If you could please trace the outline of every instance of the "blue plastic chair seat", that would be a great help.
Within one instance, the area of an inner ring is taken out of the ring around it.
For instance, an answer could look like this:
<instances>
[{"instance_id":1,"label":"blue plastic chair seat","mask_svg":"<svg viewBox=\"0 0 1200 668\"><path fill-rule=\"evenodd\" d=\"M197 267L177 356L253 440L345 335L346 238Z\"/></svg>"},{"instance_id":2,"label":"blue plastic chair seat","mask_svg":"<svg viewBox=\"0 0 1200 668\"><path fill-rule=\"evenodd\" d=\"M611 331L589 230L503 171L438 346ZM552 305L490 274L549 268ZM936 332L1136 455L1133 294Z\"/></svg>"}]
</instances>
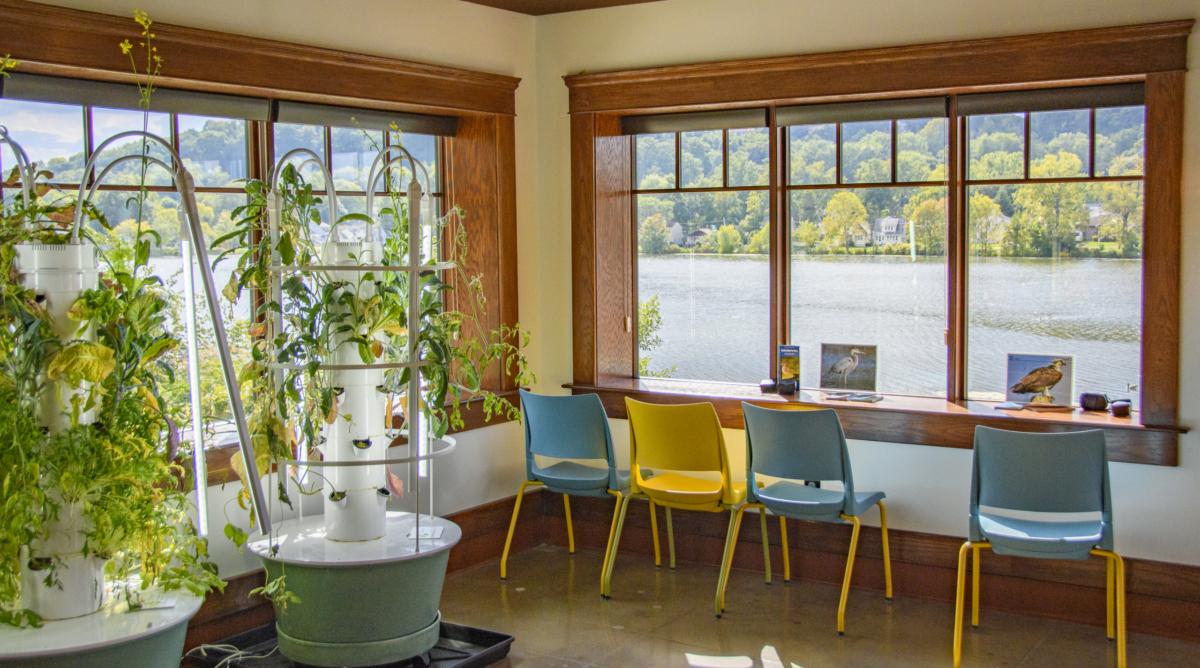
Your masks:
<instances>
[{"instance_id":1,"label":"blue plastic chair seat","mask_svg":"<svg viewBox=\"0 0 1200 668\"><path fill-rule=\"evenodd\" d=\"M807 486L803 484L787 480L781 480L756 491L757 498L774 513L799 519L835 522L844 521L839 517L842 513L855 516L859 515L886 497L883 492L854 492L853 508L845 508L846 500L844 492Z\"/></svg>"},{"instance_id":2,"label":"blue plastic chair seat","mask_svg":"<svg viewBox=\"0 0 1200 668\"><path fill-rule=\"evenodd\" d=\"M1020 519L981 512L979 516L979 527L996 553L1037 558L1070 559L1084 560L1088 558L1091 550L1100 543L1103 533L1103 522L1099 519L1087 521L1045 521Z\"/></svg>"},{"instance_id":3,"label":"blue plastic chair seat","mask_svg":"<svg viewBox=\"0 0 1200 668\"><path fill-rule=\"evenodd\" d=\"M609 470L572 461L561 461L545 467L533 465L532 472L534 479L544 484L553 492L608 497ZM630 474L628 470L618 470L616 473L620 491L626 493L630 487Z\"/></svg>"}]
</instances>

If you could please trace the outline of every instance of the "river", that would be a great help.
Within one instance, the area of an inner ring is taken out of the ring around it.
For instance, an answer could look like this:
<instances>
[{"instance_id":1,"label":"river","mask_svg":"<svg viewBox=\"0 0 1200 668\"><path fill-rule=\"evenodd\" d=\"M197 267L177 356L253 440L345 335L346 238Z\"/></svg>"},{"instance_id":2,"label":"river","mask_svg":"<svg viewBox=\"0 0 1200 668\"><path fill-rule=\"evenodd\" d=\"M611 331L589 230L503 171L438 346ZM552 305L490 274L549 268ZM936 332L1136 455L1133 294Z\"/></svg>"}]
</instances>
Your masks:
<instances>
[{"instance_id":1,"label":"river","mask_svg":"<svg viewBox=\"0 0 1200 668\"><path fill-rule=\"evenodd\" d=\"M1075 356L1075 391L1139 399L1127 386L1140 383L1141 260L1079 259L973 258L969 268L968 389L973 399L1004 399L1007 352ZM801 256L792 259L791 342L801 346L803 387L818 387L820 343L878 346L878 390L889 393L946 396L946 265L943 258L918 259L896 256ZM661 304L661 345L648 351L651 371L675 366L671 378L753 383L772 375L768 369L769 266L765 256L743 255L640 256L637 295L642 302L658 294Z\"/></svg>"}]
</instances>

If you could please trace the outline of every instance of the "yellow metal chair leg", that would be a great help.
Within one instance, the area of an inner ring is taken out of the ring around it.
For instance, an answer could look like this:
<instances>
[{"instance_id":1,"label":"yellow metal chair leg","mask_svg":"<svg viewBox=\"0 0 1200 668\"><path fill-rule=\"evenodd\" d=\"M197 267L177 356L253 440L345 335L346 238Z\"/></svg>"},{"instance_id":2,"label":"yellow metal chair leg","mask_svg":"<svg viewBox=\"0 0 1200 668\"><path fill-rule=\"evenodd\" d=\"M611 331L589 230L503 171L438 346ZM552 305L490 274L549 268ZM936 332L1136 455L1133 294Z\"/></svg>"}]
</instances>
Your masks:
<instances>
[{"instance_id":1,"label":"yellow metal chair leg","mask_svg":"<svg viewBox=\"0 0 1200 668\"><path fill-rule=\"evenodd\" d=\"M620 510L607 559L602 582L602 597L608 598L611 597L611 579L615 564L615 560L618 552L620 539L629 503L635 497L632 494L624 499L620 506Z\"/></svg>"},{"instance_id":2,"label":"yellow metal chair leg","mask_svg":"<svg viewBox=\"0 0 1200 668\"><path fill-rule=\"evenodd\" d=\"M760 528L762 539L765 574L765 584L771 585L771 570L766 512L765 508L759 508Z\"/></svg>"},{"instance_id":3,"label":"yellow metal chair leg","mask_svg":"<svg viewBox=\"0 0 1200 668\"><path fill-rule=\"evenodd\" d=\"M885 580L885 592L887 601L892 601L893 595L892 579L886 509L882 501L877 502L880 512L882 545Z\"/></svg>"},{"instance_id":4,"label":"yellow metal chair leg","mask_svg":"<svg viewBox=\"0 0 1200 668\"><path fill-rule=\"evenodd\" d=\"M1114 561L1110 558L1106 558L1106 629L1108 641L1115 640L1114 621L1114 585L1115 581L1114 574Z\"/></svg>"},{"instance_id":5,"label":"yellow metal chair leg","mask_svg":"<svg viewBox=\"0 0 1200 668\"><path fill-rule=\"evenodd\" d=\"M672 513L670 507L664 506L665 512L669 553L669 566L670 570L675 570L675 550L673 534Z\"/></svg>"},{"instance_id":6,"label":"yellow metal chair leg","mask_svg":"<svg viewBox=\"0 0 1200 668\"><path fill-rule=\"evenodd\" d=\"M1103 556L1110 560L1114 567L1116 610L1115 617L1118 662L1118 668L1126 668L1127 664L1126 637L1125 582L1125 576L1123 559L1113 551L1095 549L1090 552L1094 555Z\"/></svg>"},{"instance_id":7,"label":"yellow metal chair leg","mask_svg":"<svg viewBox=\"0 0 1200 668\"><path fill-rule=\"evenodd\" d=\"M965 594L967 554L973 544L968 540L960 547L958 562L956 596L956 608L953 641L953 668L960 668L961 661L963 610Z\"/></svg>"},{"instance_id":8,"label":"yellow metal chair leg","mask_svg":"<svg viewBox=\"0 0 1200 668\"><path fill-rule=\"evenodd\" d=\"M520 486L516 500L501 560L501 576L502 580L506 579L506 564L520 509L526 487L533 485L541 486L543 483L532 481L525 481Z\"/></svg>"},{"instance_id":9,"label":"yellow metal chair leg","mask_svg":"<svg viewBox=\"0 0 1200 668\"><path fill-rule=\"evenodd\" d=\"M661 559L659 538L656 514L656 504L650 499L649 504L652 533L655 556L655 564L656 568L661 567Z\"/></svg>"},{"instance_id":10,"label":"yellow metal chair leg","mask_svg":"<svg viewBox=\"0 0 1200 668\"><path fill-rule=\"evenodd\" d=\"M608 568L608 563L610 556L615 533L624 495L619 491L609 490L609 493L616 497L613 516L610 527L610 531L607 542L601 576L602 596L604 596L604 578Z\"/></svg>"},{"instance_id":11,"label":"yellow metal chair leg","mask_svg":"<svg viewBox=\"0 0 1200 668\"><path fill-rule=\"evenodd\" d=\"M972 628L978 628L979 622L980 575L980 559L981 547L977 545L973 547L972 568Z\"/></svg>"},{"instance_id":12,"label":"yellow metal chair leg","mask_svg":"<svg viewBox=\"0 0 1200 668\"><path fill-rule=\"evenodd\" d=\"M724 594L735 549L741 521L745 505L737 509L730 508L730 523L727 533L726 542L721 571L719 577L715 606L715 614L719 619L724 611Z\"/></svg>"},{"instance_id":13,"label":"yellow metal chair leg","mask_svg":"<svg viewBox=\"0 0 1200 668\"><path fill-rule=\"evenodd\" d=\"M861 526L860 522L857 517L842 514L841 517L853 523L853 528L850 547L841 595L839 604L838 617L838 632L839 636L844 635L844 617L852 575L853 566L856 553L858 539Z\"/></svg>"},{"instance_id":14,"label":"yellow metal chair leg","mask_svg":"<svg viewBox=\"0 0 1200 668\"><path fill-rule=\"evenodd\" d=\"M789 544L786 525L786 518L782 516L779 517L780 522L784 573L785 582L790 582Z\"/></svg>"},{"instance_id":15,"label":"yellow metal chair leg","mask_svg":"<svg viewBox=\"0 0 1200 668\"><path fill-rule=\"evenodd\" d=\"M569 554L574 555L575 550L570 506L569 495L564 494L563 497L565 511L566 525L568 534Z\"/></svg>"}]
</instances>

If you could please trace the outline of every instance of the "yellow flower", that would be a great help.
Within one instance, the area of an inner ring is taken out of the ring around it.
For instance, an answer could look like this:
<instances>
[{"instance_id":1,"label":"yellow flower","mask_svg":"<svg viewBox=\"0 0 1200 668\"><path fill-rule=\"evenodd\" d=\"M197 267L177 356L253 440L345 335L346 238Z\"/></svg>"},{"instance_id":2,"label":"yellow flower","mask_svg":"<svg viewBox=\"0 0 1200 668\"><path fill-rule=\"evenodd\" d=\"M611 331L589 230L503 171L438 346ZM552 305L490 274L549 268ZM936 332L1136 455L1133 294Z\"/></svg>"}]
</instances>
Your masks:
<instances>
[{"instance_id":1,"label":"yellow flower","mask_svg":"<svg viewBox=\"0 0 1200 668\"><path fill-rule=\"evenodd\" d=\"M131 51L133 47L129 41L130 40L125 40L119 45L121 49L123 54L128 55Z\"/></svg>"},{"instance_id":2,"label":"yellow flower","mask_svg":"<svg viewBox=\"0 0 1200 668\"><path fill-rule=\"evenodd\" d=\"M134 16L136 22L148 30L148 29L152 22L145 11L135 9Z\"/></svg>"}]
</instances>

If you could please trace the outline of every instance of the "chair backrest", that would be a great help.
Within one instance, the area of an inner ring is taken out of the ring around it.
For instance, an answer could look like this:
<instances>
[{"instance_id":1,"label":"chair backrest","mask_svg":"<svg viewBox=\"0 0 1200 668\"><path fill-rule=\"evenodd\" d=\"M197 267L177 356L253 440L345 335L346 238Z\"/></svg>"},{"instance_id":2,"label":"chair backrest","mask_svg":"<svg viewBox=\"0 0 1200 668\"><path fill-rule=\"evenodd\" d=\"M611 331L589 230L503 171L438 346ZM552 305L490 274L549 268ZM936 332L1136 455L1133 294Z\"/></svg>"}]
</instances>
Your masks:
<instances>
[{"instance_id":1,"label":"chair backrest","mask_svg":"<svg viewBox=\"0 0 1200 668\"><path fill-rule=\"evenodd\" d=\"M602 402L597 395L552 396L535 394L522 389L520 395L525 424L527 467L532 480L533 455L538 455L563 459L602 459L607 461L610 469L610 483L615 484L615 459L610 428Z\"/></svg>"},{"instance_id":2,"label":"chair backrest","mask_svg":"<svg viewBox=\"0 0 1200 668\"><path fill-rule=\"evenodd\" d=\"M852 471L845 436L836 411L832 409L798 410L764 408L743 402L742 406L746 429L747 449L747 489L753 497L756 488L755 474L795 480L813 480L842 481L849 499L853 498L854 490Z\"/></svg>"},{"instance_id":3,"label":"chair backrest","mask_svg":"<svg viewBox=\"0 0 1200 668\"><path fill-rule=\"evenodd\" d=\"M1019 511L1055 513L1102 512L1107 524L1111 517L1111 499L1104 432L1098 430L1064 433L1036 433L1016 432L978 426L975 433L971 512L974 518L980 505Z\"/></svg>"},{"instance_id":4,"label":"chair backrest","mask_svg":"<svg viewBox=\"0 0 1200 668\"><path fill-rule=\"evenodd\" d=\"M729 466L725 444L718 417L712 403L664 405L643 403L626 398L626 403L630 427L631 464L635 474L635 481L640 481L640 467L680 471L720 471L729 485Z\"/></svg>"}]
</instances>

